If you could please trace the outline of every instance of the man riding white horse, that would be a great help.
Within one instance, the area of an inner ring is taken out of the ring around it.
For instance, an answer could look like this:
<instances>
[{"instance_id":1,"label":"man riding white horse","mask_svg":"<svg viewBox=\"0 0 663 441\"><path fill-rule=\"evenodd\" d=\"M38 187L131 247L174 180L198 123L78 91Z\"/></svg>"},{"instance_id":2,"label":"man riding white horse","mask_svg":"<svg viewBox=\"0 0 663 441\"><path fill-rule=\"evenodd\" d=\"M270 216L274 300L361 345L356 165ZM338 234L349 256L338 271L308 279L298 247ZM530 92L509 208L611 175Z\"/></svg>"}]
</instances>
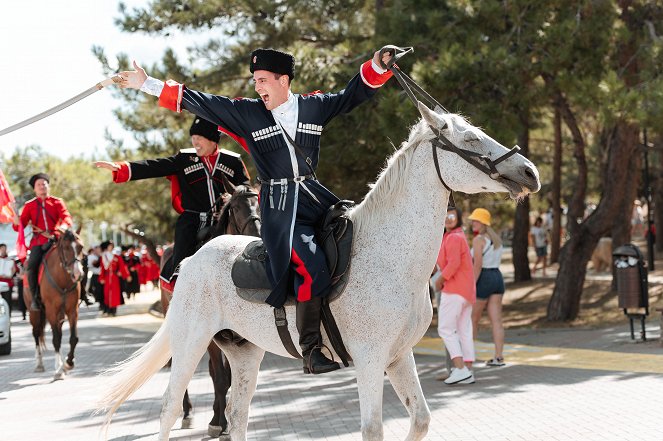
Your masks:
<instances>
[{"instance_id":1,"label":"man riding white horse","mask_svg":"<svg viewBox=\"0 0 663 441\"><path fill-rule=\"evenodd\" d=\"M113 181L119 183L157 177L167 177L171 180L172 200L173 207L180 215L176 223L173 254L171 259L163 265L160 277L162 286L172 293L177 275L177 268L181 261L195 252L197 244L196 236L199 230L212 224L212 211L219 197L230 191L224 187L224 177L234 185L250 185L250 177L239 154L218 147L221 135L216 125L196 116L189 131L193 148L183 149L177 154L170 157L130 162L115 162L97 161L95 166L113 171Z\"/></svg>"},{"instance_id":2,"label":"man riding white horse","mask_svg":"<svg viewBox=\"0 0 663 441\"><path fill-rule=\"evenodd\" d=\"M295 77L295 58L290 54L271 49L257 49L251 54L250 67L259 99L234 99L195 91L173 81L164 82L150 77L134 62L135 71L120 72L121 87L137 89L159 97L159 105L178 112L185 109L220 126L222 130L236 134L253 157L261 184L260 204L262 221L262 236L270 258L266 267L272 290L266 302L277 308L284 304L289 290L290 268L295 271L294 285L297 302L296 320L304 362L304 373L318 374L340 369L339 364L329 359L322 353L320 328L322 299L331 292L331 278L324 253L316 241L314 227L331 206L340 200L320 183L316 177L322 129L336 116L348 112L374 95L377 89L391 77L392 73L379 67L379 52L375 52L373 59L362 64L359 72L340 93L297 95L290 91L291 82ZM384 54L381 61L388 62L392 55Z\"/></svg>"},{"instance_id":3,"label":"man riding white horse","mask_svg":"<svg viewBox=\"0 0 663 441\"><path fill-rule=\"evenodd\" d=\"M73 222L63 200L56 197L50 196L50 177L45 173L37 173L30 178L29 183L33 187L36 197L26 202L19 217L17 213L13 220L13 229L18 232L19 227L24 228L32 224L32 237L29 247L30 253L27 265L27 277L32 299L30 309L34 311L40 311L41 303L38 282L38 270L44 255L52 246L56 233L65 231L72 226Z\"/></svg>"}]
</instances>

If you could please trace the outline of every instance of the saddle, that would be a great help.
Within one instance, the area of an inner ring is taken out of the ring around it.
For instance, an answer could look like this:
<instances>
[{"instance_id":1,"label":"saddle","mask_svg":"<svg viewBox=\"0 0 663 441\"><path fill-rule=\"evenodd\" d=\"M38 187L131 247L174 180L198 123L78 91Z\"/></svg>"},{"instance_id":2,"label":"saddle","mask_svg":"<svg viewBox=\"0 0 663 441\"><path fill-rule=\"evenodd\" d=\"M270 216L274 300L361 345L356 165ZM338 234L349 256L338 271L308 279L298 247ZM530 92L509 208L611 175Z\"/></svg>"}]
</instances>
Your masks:
<instances>
[{"instance_id":1,"label":"saddle","mask_svg":"<svg viewBox=\"0 0 663 441\"><path fill-rule=\"evenodd\" d=\"M355 202L343 200L337 203L329 209L322 222L316 230L316 237L325 254L332 280L332 292L322 301L322 323L333 347L343 363L347 367L351 358L344 345L339 331L328 304L341 295L347 284L347 272L350 265L353 236L353 225L347 214ZM256 303L264 303L271 291L271 285L267 277L265 263L268 259L268 253L261 239L248 244L240 255L236 258L232 268L231 275L238 294L242 299ZM288 330L285 307L274 309L276 327L283 344L287 351L296 358L302 358L294 345ZM286 304L294 305L294 291L288 297Z\"/></svg>"},{"instance_id":2,"label":"saddle","mask_svg":"<svg viewBox=\"0 0 663 441\"><path fill-rule=\"evenodd\" d=\"M332 281L332 291L329 297L330 301L339 296L343 291L347 283L346 273L350 265L353 235L353 225L347 214L355 202L343 200L337 203L329 209L322 222L316 229L316 237L325 254ZM262 241L259 239L248 244L240 255L236 258L232 268L231 275L239 296L248 301L256 303L264 303L271 290L271 286L266 273L265 262L269 259L267 251Z\"/></svg>"}]
</instances>

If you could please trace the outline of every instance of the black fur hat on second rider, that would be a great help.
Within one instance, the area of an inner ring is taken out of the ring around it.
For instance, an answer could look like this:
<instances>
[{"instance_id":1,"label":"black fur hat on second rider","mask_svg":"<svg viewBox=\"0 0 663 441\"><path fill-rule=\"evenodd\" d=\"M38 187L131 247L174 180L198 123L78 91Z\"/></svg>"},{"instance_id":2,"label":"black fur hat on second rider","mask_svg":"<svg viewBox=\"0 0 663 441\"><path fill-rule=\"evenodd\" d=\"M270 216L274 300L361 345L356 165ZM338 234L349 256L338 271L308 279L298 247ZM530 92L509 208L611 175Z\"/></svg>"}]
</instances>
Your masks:
<instances>
[{"instance_id":1,"label":"black fur hat on second rider","mask_svg":"<svg viewBox=\"0 0 663 441\"><path fill-rule=\"evenodd\" d=\"M29 178L29 183L30 185L33 189L38 179L43 179L50 184L50 177L45 173L38 173Z\"/></svg>"},{"instance_id":2,"label":"black fur hat on second rider","mask_svg":"<svg viewBox=\"0 0 663 441\"><path fill-rule=\"evenodd\" d=\"M216 143L218 143L220 139L221 132L218 130L218 126L200 117L196 117L193 122L190 128L189 132L190 136L197 135L202 136L207 139Z\"/></svg>"}]
</instances>

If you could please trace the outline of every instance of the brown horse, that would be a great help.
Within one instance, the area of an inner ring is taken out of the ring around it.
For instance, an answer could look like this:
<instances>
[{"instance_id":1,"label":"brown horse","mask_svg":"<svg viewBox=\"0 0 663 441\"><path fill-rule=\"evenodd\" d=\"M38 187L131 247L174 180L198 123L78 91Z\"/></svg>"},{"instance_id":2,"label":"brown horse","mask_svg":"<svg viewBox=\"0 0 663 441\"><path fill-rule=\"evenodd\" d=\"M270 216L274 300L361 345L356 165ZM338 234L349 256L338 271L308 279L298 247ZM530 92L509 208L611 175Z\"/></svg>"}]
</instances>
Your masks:
<instances>
[{"instance_id":1,"label":"brown horse","mask_svg":"<svg viewBox=\"0 0 663 441\"><path fill-rule=\"evenodd\" d=\"M45 255L40 266L41 275L39 285L43 307L38 311L30 311L30 320L36 347L36 363L35 372L44 372L43 355L45 348L44 334L46 321L50 324L53 335L53 345L55 352L55 371L54 379L59 380L64 379L67 372L74 368L74 353L78 340L77 331L78 309L80 294L80 281L82 277L82 269L80 263L83 244L77 234L71 231L66 231L58 236L54 243ZM70 333L70 350L64 363L60 352L62 337L62 323L68 318ZM24 290L24 300L28 306L31 302L31 294L27 285Z\"/></svg>"},{"instance_id":2,"label":"brown horse","mask_svg":"<svg viewBox=\"0 0 663 441\"><path fill-rule=\"evenodd\" d=\"M236 187L224 180L225 188L231 191L232 195L228 201L221 209L218 221L201 241L203 243L222 234L240 234L260 237L260 227L261 227L258 204L258 194L249 187L241 185ZM215 394L213 408L214 414L208 425L208 435L216 438L226 431L228 423L225 415L226 397L231 381L231 372L229 364L225 356L217 344L213 341L208 345L209 363L209 373L213 382ZM190 412L193 406L186 390L183 401L183 427L190 425ZM165 316L173 292L161 288L161 295L162 308ZM161 258L161 267L172 255L172 246L165 249ZM214 337L221 340L228 339L227 335L218 335Z\"/></svg>"}]
</instances>

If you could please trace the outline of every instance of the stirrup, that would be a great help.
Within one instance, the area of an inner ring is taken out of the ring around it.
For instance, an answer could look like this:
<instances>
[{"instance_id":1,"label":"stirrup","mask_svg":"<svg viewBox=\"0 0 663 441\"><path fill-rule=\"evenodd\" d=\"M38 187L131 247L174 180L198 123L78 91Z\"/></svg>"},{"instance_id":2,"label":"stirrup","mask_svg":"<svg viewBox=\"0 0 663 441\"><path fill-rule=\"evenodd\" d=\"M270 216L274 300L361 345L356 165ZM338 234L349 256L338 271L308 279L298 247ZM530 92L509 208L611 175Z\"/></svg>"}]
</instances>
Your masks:
<instances>
[{"instance_id":1,"label":"stirrup","mask_svg":"<svg viewBox=\"0 0 663 441\"><path fill-rule=\"evenodd\" d=\"M325 344L315 345L313 348L305 359L307 365L303 367L304 374L320 374L330 372L335 370L340 369L340 365L336 362L333 354ZM311 360L312 360L312 355L315 350L319 349L321 355L329 360L322 351L323 348L327 349L331 357L331 362L335 365L331 365L330 364L331 368L320 371L314 371Z\"/></svg>"}]
</instances>

